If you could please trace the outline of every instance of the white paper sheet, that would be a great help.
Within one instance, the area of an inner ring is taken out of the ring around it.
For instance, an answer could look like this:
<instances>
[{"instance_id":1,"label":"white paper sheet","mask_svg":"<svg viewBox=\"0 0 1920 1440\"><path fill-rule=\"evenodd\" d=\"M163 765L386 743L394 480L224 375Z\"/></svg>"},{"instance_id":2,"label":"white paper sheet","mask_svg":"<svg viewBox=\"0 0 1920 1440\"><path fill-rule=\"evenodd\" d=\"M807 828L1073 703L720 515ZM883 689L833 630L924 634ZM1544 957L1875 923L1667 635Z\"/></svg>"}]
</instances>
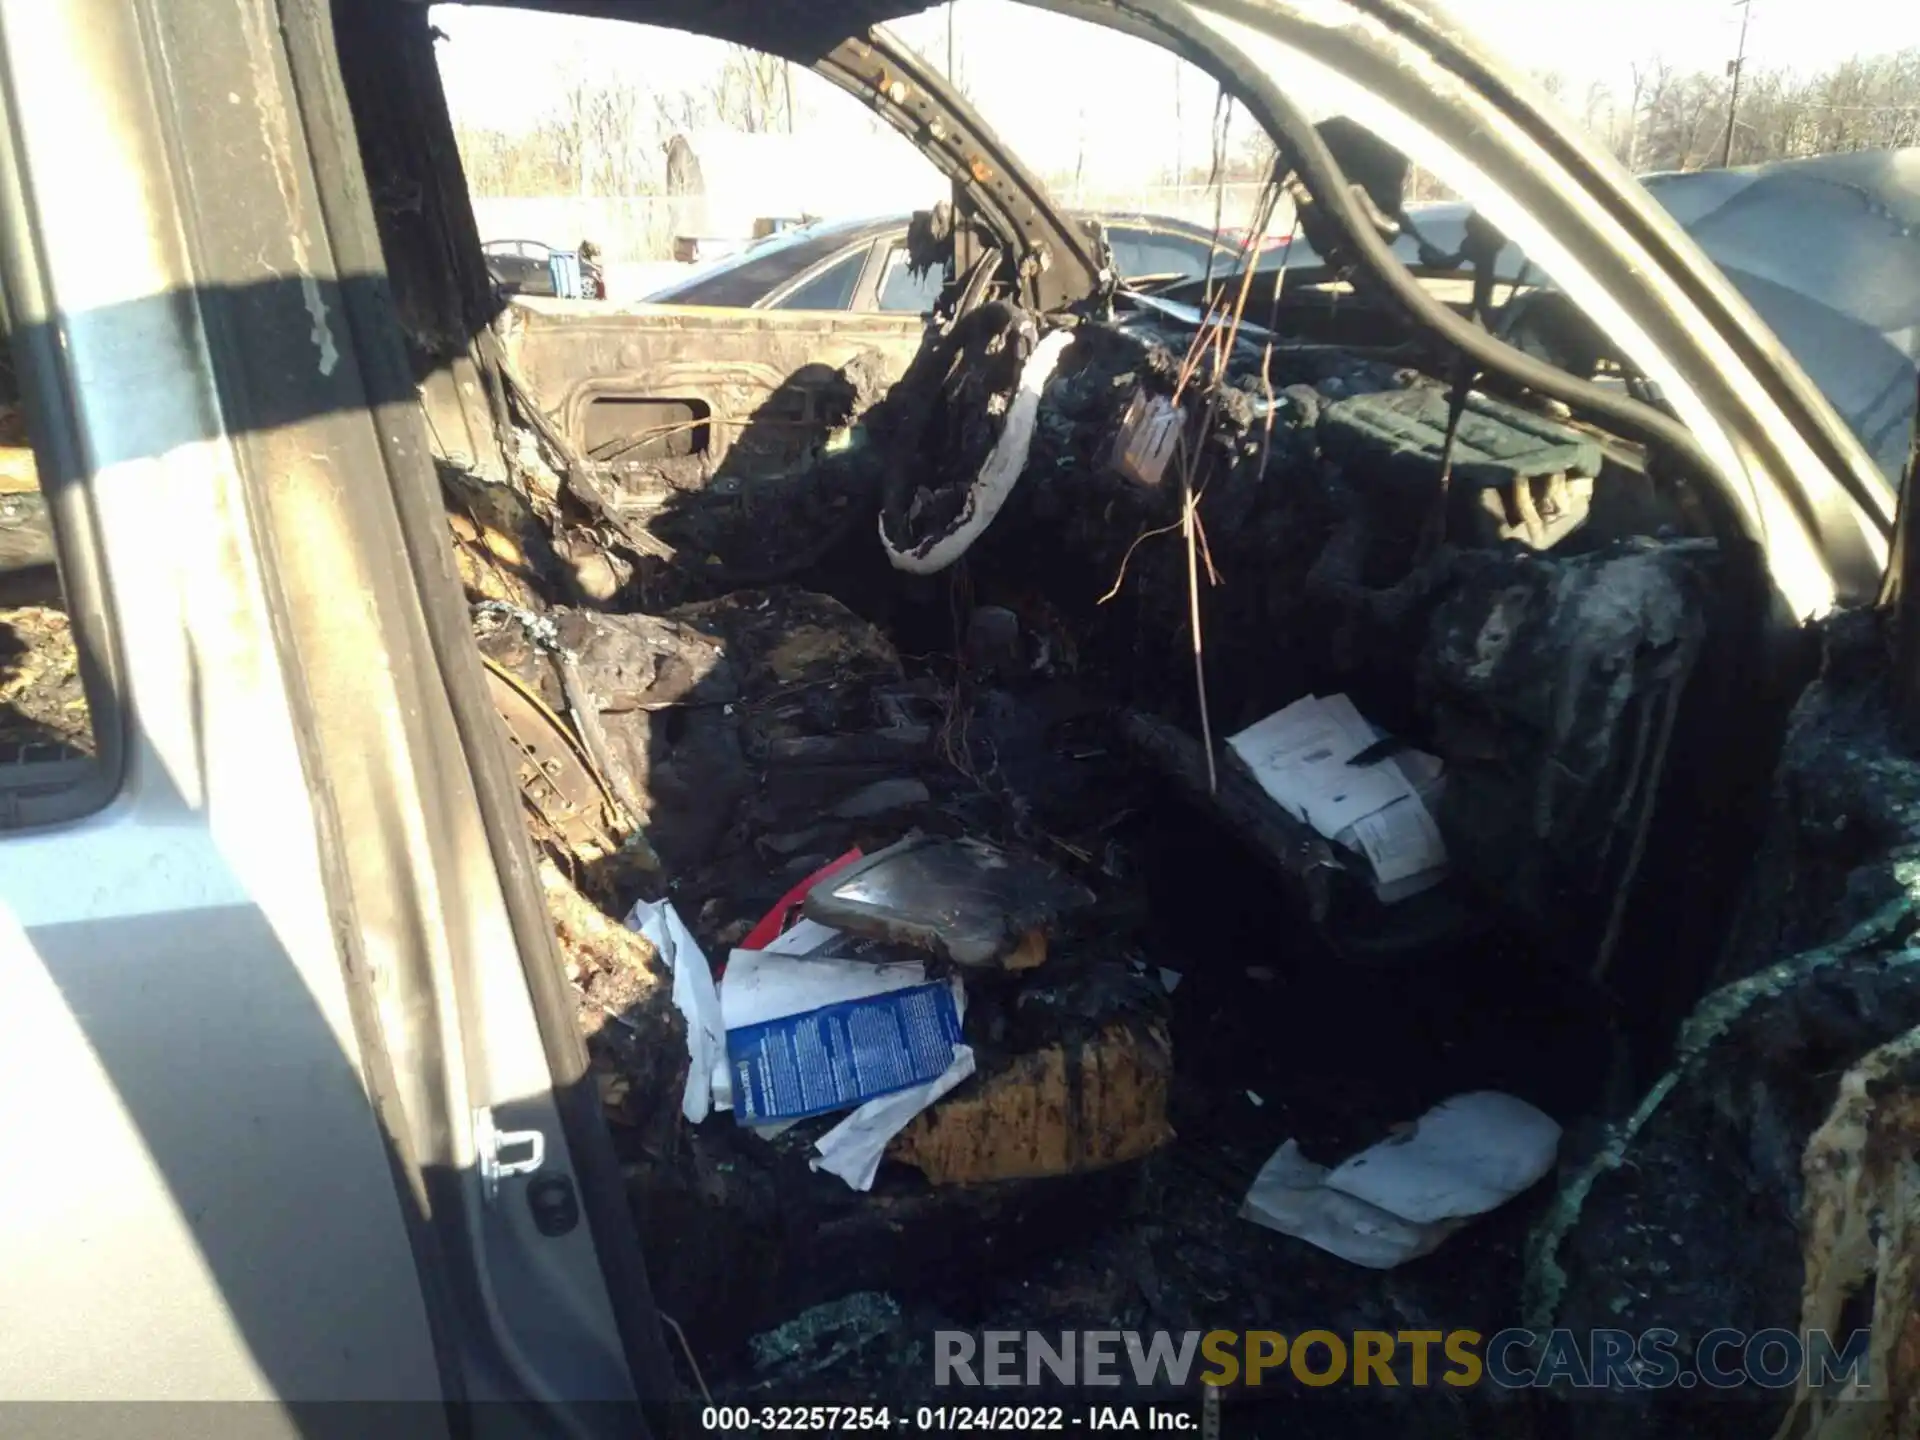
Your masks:
<instances>
[{"instance_id":1,"label":"white paper sheet","mask_svg":"<svg viewBox=\"0 0 1920 1440\"><path fill-rule=\"evenodd\" d=\"M686 1021L690 1068L683 1096L683 1115L691 1124L703 1122L712 1110L731 1108L731 1089L728 1075L721 1004L706 957L684 925L670 901L640 902L633 907L626 919L627 927L640 933L651 942L673 973L673 999Z\"/></svg>"},{"instance_id":2,"label":"white paper sheet","mask_svg":"<svg viewBox=\"0 0 1920 1440\"><path fill-rule=\"evenodd\" d=\"M1430 1252L1471 1218L1491 1211L1529 1189L1553 1167L1561 1131L1554 1120L1519 1098L1497 1092L1474 1092L1450 1098L1429 1110L1409 1131L1367 1148L1332 1169L1309 1162L1290 1139L1271 1157L1255 1179L1240 1212L1243 1218L1298 1238L1358 1265L1384 1270Z\"/></svg>"},{"instance_id":3,"label":"white paper sheet","mask_svg":"<svg viewBox=\"0 0 1920 1440\"><path fill-rule=\"evenodd\" d=\"M813 1169L837 1175L858 1192L870 1190L887 1145L915 1116L931 1106L975 1072L975 1056L969 1045L955 1045L953 1063L941 1076L925 1085L868 1101L816 1142L816 1156L809 1161Z\"/></svg>"},{"instance_id":4,"label":"white paper sheet","mask_svg":"<svg viewBox=\"0 0 1920 1440\"><path fill-rule=\"evenodd\" d=\"M1336 839L1364 853L1371 866L1377 890L1384 900L1388 887L1431 873L1436 881L1448 858L1444 841L1428 809L1417 795L1410 795L1358 820ZM1382 767L1395 763L1388 759Z\"/></svg>"},{"instance_id":5,"label":"white paper sheet","mask_svg":"<svg viewBox=\"0 0 1920 1440\"><path fill-rule=\"evenodd\" d=\"M1330 839L1355 822L1413 794L1413 789L1397 766L1352 767L1346 763L1374 742L1363 722L1352 726L1339 706L1308 696L1230 738L1228 742L1274 801Z\"/></svg>"},{"instance_id":6,"label":"white paper sheet","mask_svg":"<svg viewBox=\"0 0 1920 1440\"><path fill-rule=\"evenodd\" d=\"M1412 1223L1366 1202L1326 1187L1328 1169L1305 1159L1295 1141L1289 1140L1266 1162L1253 1183L1240 1212L1245 1219L1302 1240L1359 1266L1386 1270L1434 1250L1455 1227L1447 1224L1425 1225Z\"/></svg>"},{"instance_id":7,"label":"white paper sheet","mask_svg":"<svg viewBox=\"0 0 1920 1440\"><path fill-rule=\"evenodd\" d=\"M1347 763L1381 736L1344 695L1302 698L1227 740L1271 799L1324 836L1367 857L1377 897L1388 904L1436 884L1448 861L1444 841L1420 792L1438 786L1441 766L1436 758L1414 750L1359 769Z\"/></svg>"},{"instance_id":8,"label":"white paper sheet","mask_svg":"<svg viewBox=\"0 0 1920 1440\"><path fill-rule=\"evenodd\" d=\"M1475 1092L1454 1097L1426 1112L1409 1132L1377 1144L1343 1162L1326 1177L1326 1186L1416 1223L1430 1223L1487 1213L1523 1192L1545 1176L1554 1164L1562 1128L1550 1117L1519 1098L1497 1092Z\"/></svg>"},{"instance_id":9,"label":"white paper sheet","mask_svg":"<svg viewBox=\"0 0 1920 1440\"><path fill-rule=\"evenodd\" d=\"M917 960L879 965L868 961L817 957L802 953L820 943L817 936L792 937L805 926L831 939L837 932L804 919L763 951L733 950L719 989L720 1012L725 1030L760 1024L847 1001L867 998L926 983L926 966Z\"/></svg>"}]
</instances>

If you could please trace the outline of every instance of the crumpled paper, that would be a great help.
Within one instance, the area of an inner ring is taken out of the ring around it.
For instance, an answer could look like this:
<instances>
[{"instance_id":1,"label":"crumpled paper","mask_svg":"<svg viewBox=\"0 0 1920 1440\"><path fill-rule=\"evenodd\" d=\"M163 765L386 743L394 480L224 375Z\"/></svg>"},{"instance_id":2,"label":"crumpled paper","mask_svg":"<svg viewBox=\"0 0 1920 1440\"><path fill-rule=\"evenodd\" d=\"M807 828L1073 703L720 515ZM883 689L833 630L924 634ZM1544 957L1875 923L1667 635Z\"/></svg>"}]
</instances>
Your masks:
<instances>
[{"instance_id":1,"label":"crumpled paper","mask_svg":"<svg viewBox=\"0 0 1920 1440\"><path fill-rule=\"evenodd\" d=\"M651 942L673 973L672 999L686 1020L689 1068L682 1106L683 1116L691 1123L703 1122L713 1110L731 1110L731 1085L726 1062L725 1033L718 992L705 954L679 917L671 901L637 902L624 922Z\"/></svg>"}]
</instances>

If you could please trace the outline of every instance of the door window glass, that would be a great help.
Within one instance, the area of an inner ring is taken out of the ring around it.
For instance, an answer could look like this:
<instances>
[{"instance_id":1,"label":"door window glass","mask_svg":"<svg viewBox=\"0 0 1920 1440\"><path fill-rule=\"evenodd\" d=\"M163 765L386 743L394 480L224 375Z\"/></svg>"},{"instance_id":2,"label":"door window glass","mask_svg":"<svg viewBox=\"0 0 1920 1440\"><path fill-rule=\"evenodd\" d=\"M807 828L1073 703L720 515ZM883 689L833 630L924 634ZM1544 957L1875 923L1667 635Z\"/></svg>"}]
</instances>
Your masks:
<instances>
[{"instance_id":1,"label":"door window glass","mask_svg":"<svg viewBox=\"0 0 1920 1440\"><path fill-rule=\"evenodd\" d=\"M850 307L866 253L864 246L833 262L775 303L774 308L804 310L844 310Z\"/></svg>"},{"instance_id":2,"label":"door window glass","mask_svg":"<svg viewBox=\"0 0 1920 1440\"><path fill-rule=\"evenodd\" d=\"M926 314L933 310L948 279L945 268L932 267L917 273L910 268L905 247L897 245L889 251L879 296L879 309L885 312Z\"/></svg>"}]
</instances>

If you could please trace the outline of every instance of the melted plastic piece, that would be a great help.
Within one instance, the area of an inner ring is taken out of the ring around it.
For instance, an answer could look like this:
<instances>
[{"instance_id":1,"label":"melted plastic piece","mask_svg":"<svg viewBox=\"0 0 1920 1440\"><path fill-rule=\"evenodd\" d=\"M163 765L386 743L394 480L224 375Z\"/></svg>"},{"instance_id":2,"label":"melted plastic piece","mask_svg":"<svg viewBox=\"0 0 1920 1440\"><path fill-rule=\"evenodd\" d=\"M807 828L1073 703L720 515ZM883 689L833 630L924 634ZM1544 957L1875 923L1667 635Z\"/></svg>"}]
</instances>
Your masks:
<instances>
[{"instance_id":1,"label":"melted plastic piece","mask_svg":"<svg viewBox=\"0 0 1920 1440\"><path fill-rule=\"evenodd\" d=\"M1446 392L1429 385L1401 390L1359 395L1330 405L1319 421L1320 440L1328 456L1343 463L1392 474L1398 480L1419 484L1438 476L1444 452L1449 406ZM1455 483L1478 487L1507 487L1517 480L1558 475L1592 477L1599 475L1603 458L1599 443L1582 433L1489 396L1470 394L1453 447L1452 476Z\"/></svg>"},{"instance_id":2,"label":"melted plastic piece","mask_svg":"<svg viewBox=\"0 0 1920 1440\"><path fill-rule=\"evenodd\" d=\"M930 951L961 966L983 967L997 964L1019 949L1031 931L1045 931L1061 914L1092 903L1092 892L1036 859L1006 853L976 840L909 837L817 885L808 895L803 909L808 918L857 934L895 941Z\"/></svg>"}]
</instances>

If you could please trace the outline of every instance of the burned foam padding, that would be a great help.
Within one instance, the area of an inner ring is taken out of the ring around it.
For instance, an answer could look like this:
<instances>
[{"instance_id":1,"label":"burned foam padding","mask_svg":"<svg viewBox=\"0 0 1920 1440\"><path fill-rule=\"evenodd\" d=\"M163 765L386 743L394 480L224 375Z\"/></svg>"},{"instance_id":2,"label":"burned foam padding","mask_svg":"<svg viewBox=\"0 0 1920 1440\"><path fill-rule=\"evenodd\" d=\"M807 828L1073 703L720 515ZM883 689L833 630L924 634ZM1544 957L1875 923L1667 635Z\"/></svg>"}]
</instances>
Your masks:
<instances>
[{"instance_id":1,"label":"burned foam padding","mask_svg":"<svg viewBox=\"0 0 1920 1440\"><path fill-rule=\"evenodd\" d=\"M1583 556L1559 561L1520 551L1484 556L1434 615L1420 673L1421 701L1433 724L1434 747L1448 761L1449 781L1437 814L1455 867L1513 910L1542 923L1575 923L1579 907L1613 893L1633 865L1682 691L1705 638L1709 578L1718 557L1711 543L1632 540Z\"/></svg>"},{"instance_id":2,"label":"burned foam padding","mask_svg":"<svg viewBox=\"0 0 1920 1440\"><path fill-rule=\"evenodd\" d=\"M1597 441L1565 425L1485 395L1473 392L1467 398L1451 451L1450 486L1491 539L1517 540L1539 550L1548 548L1582 525L1590 508L1593 480L1600 472L1604 457ZM1321 415L1318 428L1322 451L1354 477L1395 496L1420 496L1434 493L1445 455L1450 400L1447 391L1427 384L1355 396L1331 404Z\"/></svg>"},{"instance_id":3,"label":"burned foam padding","mask_svg":"<svg viewBox=\"0 0 1920 1440\"><path fill-rule=\"evenodd\" d=\"M542 860L539 876L567 978L579 998L577 1014L607 1116L633 1140L652 1150L670 1151L681 1122L679 1098L685 1082L688 1050L685 1019L672 1000L672 975L651 943L610 917L582 893L553 862Z\"/></svg>"},{"instance_id":4,"label":"burned foam padding","mask_svg":"<svg viewBox=\"0 0 1920 1440\"><path fill-rule=\"evenodd\" d=\"M950 331L925 347L894 390L895 405L885 423L889 471L879 524L880 538L892 566L909 573L931 574L950 566L991 524L1024 470L1044 387L1072 340L1071 331L1057 331L1042 339L1034 315L997 302L959 319Z\"/></svg>"},{"instance_id":5,"label":"burned foam padding","mask_svg":"<svg viewBox=\"0 0 1920 1440\"><path fill-rule=\"evenodd\" d=\"M894 648L875 627L829 596L783 585L765 590L747 590L673 611L671 619L723 649L739 691L724 718L727 733L745 756L744 787L755 795L747 818L761 834L793 834L830 818L833 808L864 786L900 775L899 761L848 765L843 756L817 754L824 738L864 733L874 722L871 685L899 680L900 664ZM698 807L702 798L697 788L688 792L688 804Z\"/></svg>"},{"instance_id":6,"label":"burned foam padding","mask_svg":"<svg viewBox=\"0 0 1920 1440\"><path fill-rule=\"evenodd\" d=\"M443 461L438 466L458 572L469 597L499 601L534 610L567 593L565 567L554 545L552 533L525 495L513 486L492 482Z\"/></svg>"},{"instance_id":7,"label":"burned foam padding","mask_svg":"<svg viewBox=\"0 0 1920 1440\"><path fill-rule=\"evenodd\" d=\"M1110 1022L1086 1040L1056 1043L1007 1057L969 1080L944 1101L916 1117L889 1146L888 1157L918 1168L934 1185L962 1185L1073 1174L1142 1159L1174 1138L1166 1113L1173 1058L1164 1022L1127 1016Z\"/></svg>"},{"instance_id":8,"label":"burned foam padding","mask_svg":"<svg viewBox=\"0 0 1920 1440\"><path fill-rule=\"evenodd\" d=\"M897 678L901 672L897 654L880 630L831 597L790 585L757 590L739 590L714 600L683 606L669 613L672 618L722 644L740 684L743 699L755 704L797 687L838 684L858 679Z\"/></svg>"}]
</instances>

